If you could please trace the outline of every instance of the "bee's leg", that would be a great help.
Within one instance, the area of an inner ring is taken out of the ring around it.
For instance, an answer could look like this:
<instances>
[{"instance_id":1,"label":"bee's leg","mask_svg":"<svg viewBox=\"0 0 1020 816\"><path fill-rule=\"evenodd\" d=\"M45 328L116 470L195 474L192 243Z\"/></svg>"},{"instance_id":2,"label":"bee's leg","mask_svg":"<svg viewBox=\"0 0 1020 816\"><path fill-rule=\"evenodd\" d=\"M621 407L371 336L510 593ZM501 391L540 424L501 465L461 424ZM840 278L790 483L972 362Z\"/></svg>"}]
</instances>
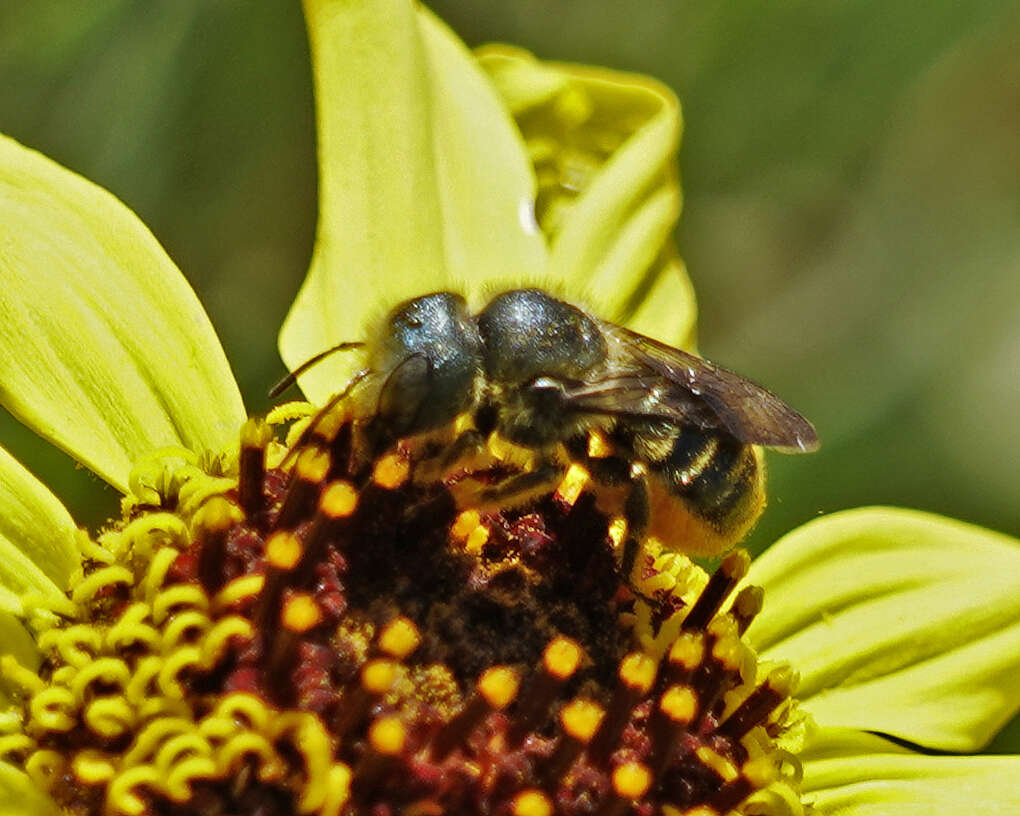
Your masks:
<instances>
[{"instance_id":1,"label":"bee's leg","mask_svg":"<svg viewBox=\"0 0 1020 816\"><path fill-rule=\"evenodd\" d=\"M648 528L650 517L650 492L647 473L643 466L636 464L631 467L630 489L624 504L623 513L627 526L627 533L624 541L621 560L621 576L633 588L632 573L640 550L640 545Z\"/></svg>"},{"instance_id":2,"label":"bee's leg","mask_svg":"<svg viewBox=\"0 0 1020 816\"><path fill-rule=\"evenodd\" d=\"M487 452L486 438L476 429L466 429L449 440L439 439L429 441L422 446L414 460L414 481L419 484L433 483L443 481L457 468L480 469L491 465L491 454Z\"/></svg>"},{"instance_id":3,"label":"bee's leg","mask_svg":"<svg viewBox=\"0 0 1020 816\"><path fill-rule=\"evenodd\" d=\"M497 483L476 489L468 499L468 503L476 503L482 506L501 505L520 505L535 497L553 490L562 480L566 471L566 465L553 461L538 462L534 468L523 473L513 475Z\"/></svg>"}]
</instances>

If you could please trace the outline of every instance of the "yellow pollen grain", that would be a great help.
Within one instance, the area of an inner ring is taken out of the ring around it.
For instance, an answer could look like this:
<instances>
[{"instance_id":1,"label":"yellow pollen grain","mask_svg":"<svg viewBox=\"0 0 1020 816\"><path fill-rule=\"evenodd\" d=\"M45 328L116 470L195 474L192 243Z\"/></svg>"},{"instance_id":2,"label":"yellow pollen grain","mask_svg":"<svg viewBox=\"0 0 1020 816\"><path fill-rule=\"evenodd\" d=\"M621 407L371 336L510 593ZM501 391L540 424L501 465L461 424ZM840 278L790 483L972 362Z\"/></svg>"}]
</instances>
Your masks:
<instances>
[{"instance_id":1,"label":"yellow pollen grain","mask_svg":"<svg viewBox=\"0 0 1020 816\"><path fill-rule=\"evenodd\" d=\"M612 447L603 433L597 430L589 431L587 454L590 458L607 458L612 452Z\"/></svg>"},{"instance_id":2,"label":"yellow pollen grain","mask_svg":"<svg viewBox=\"0 0 1020 816\"><path fill-rule=\"evenodd\" d=\"M684 632L677 637L670 649L668 659L671 664L677 665L689 670L695 668L702 662L704 655L704 639L700 633Z\"/></svg>"},{"instance_id":3,"label":"yellow pollen grain","mask_svg":"<svg viewBox=\"0 0 1020 816\"><path fill-rule=\"evenodd\" d=\"M639 693L644 694L649 691L656 676L657 665L649 654L642 652L633 652L625 657L621 662L619 676L622 682Z\"/></svg>"},{"instance_id":4,"label":"yellow pollen grain","mask_svg":"<svg viewBox=\"0 0 1020 816\"><path fill-rule=\"evenodd\" d=\"M739 774L736 767L727 759L707 746L700 746L695 752L700 762L705 766L711 769L722 778L724 782L729 782L737 778Z\"/></svg>"},{"instance_id":5,"label":"yellow pollen grain","mask_svg":"<svg viewBox=\"0 0 1020 816\"><path fill-rule=\"evenodd\" d=\"M487 669L479 678L477 686L479 692L492 709L499 710L505 708L516 697L519 687L519 678L513 670L507 667L498 666Z\"/></svg>"},{"instance_id":6,"label":"yellow pollen grain","mask_svg":"<svg viewBox=\"0 0 1020 816\"><path fill-rule=\"evenodd\" d=\"M583 655L583 651L578 643L567 637L559 636L547 646L543 655L543 663L548 672L558 677L568 677L576 671Z\"/></svg>"},{"instance_id":7,"label":"yellow pollen grain","mask_svg":"<svg viewBox=\"0 0 1020 816\"><path fill-rule=\"evenodd\" d=\"M641 797L647 792L652 780L652 776L648 767L639 762L627 762L615 767L612 776L613 789L621 798L634 799Z\"/></svg>"},{"instance_id":8,"label":"yellow pollen grain","mask_svg":"<svg viewBox=\"0 0 1020 816\"><path fill-rule=\"evenodd\" d=\"M599 726L605 714L604 708L596 703L585 699L575 699L563 707L560 713L560 721L565 732L579 741L586 743L591 740Z\"/></svg>"},{"instance_id":9,"label":"yellow pollen grain","mask_svg":"<svg viewBox=\"0 0 1020 816\"><path fill-rule=\"evenodd\" d=\"M475 555L479 554L489 538L490 532L486 526L479 525L471 532L464 544L464 548L467 553Z\"/></svg>"},{"instance_id":10,"label":"yellow pollen grain","mask_svg":"<svg viewBox=\"0 0 1020 816\"><path fill-rule=\"evenodd\" d=\"M322 613L318 605L312 596L306 593L296 593L289 598L284 605L282 612L282 621L284 626L291 631L302 633L311 629L322 621Z\"/></svg>"},{"instance_id":11,"label":"yellow pollen grain","mask_svg":"<svg viewBox=\"0 0 1020 816\"><path fill-rule=\"evenodd\" d=\"M519 793L513 799L511 810L513 816L551 816L553 809L552 804L547 795L537 790L527 790Z\"/></svg>"},{"instance_id":12,"label":"yellow pollen grain","mask_svg":"<svg viewBox=\"0 0 1020 816\"><path fill-rule=\"evenodd\" d=\"M557 496L569 506L574 505L590 479L587 470L577 463L572 463L556 490Z\"/></svg>"},{"instance_id":13,"label":"yellow pollen grain","mask_svg":"<svg viewBox=\"0 0 1020 816\"><path fill-rule=\"evenodd\" d=\"M465 510L458 515L451 527L451 537L456 541L464 541L474 529L480 525L480 514L475 510Z\"/></svg>"},{"instance_id":14,"label":"yellow pollen grain","mask_svg":"<svg viewBox=\"0 0 1020 816\"><path fill-rule=\"evenodd\" d=\"M322 512L331 518L347 518L354 512L358 502L358 494L354 486L345 481L334 481L323 492L319 501L319 506Z\"/></svg>"},{"instance_id":15,"label":"yellow pollen grain","mask_svg":"<svg viewBox=\"0 0 1020 816\"><path fill-rule=\"evenodd\" d=\"M329 452L316 448L307 448L300 453L295 464L295 471L298 477L305 482L314 483L320 482L326 477L331 463Z\"/></svg>"},{"instance_id":16,"label":"yellow pollen grain","mask_svg":"<svg viewBox=\"0 0 1020 816\"><path fill-rule=\"evenodd\" d=\"M302 556L303 548L299 539L292 533L285 531L278 531L270 536L266 543L266 560L271 566L281 570L289 570L294 568Z\"/></svg>"},{"instance_id":17,"label":"yellow pollen grain","mask_svg":"<svg viewBox=\"0 0 1020 816\"><path fill-rule=\"evenodd\" d=\"M406 482L410 474L410 462L398 453L394 452L385 455L376 462L373 472L373 481L378 485L386 489L394 489Z\"/></svg>"},{"instance_id":18,"label":"yellow pollen grain","mask_svg":"<svg viewBox=\"0 0 1020 816\"><path fill-rule=\"evenodd\" d=\"M697 713L698 707L697 696L691 687L681 685L672 685L664 692L659 702L659 708L669 719L676 723L688 723L692 721Z\"/></svg>"},{"instance_id":19,"label":"yellow pollen grain","mask_svg":"<svg viewBox=\"0 0 1020 816\"><path fill-rule=\"evenodd\" d=\"M392 688L397 678L397 665L391 660L378 659L370 661L363 667L361 677L361 686L370 693L377 696L383 695Z\"/></svg>"},{"instance_id":20,"label":"yellow pollen grain","mask_svg":"<svg viewBox=\"0 0 1020 816\"><path fill-rule=\"evenodd\" d=\"M402 660L416 650L421 641L421 635L415 624L406 617L398 617L386 625L380 634L378 642L380 650L387 655Z\"/></svg>"},{"instance_id":21,"label":"yellow pollen grain","mask_svg":"<svg viewBox=\"0 0 1020 816\"><path fill-rule=\"evenodd\" d=\"M379 717L371 725L368 732L369 742L372 748L377 752L386 756L396 756L403 750L406 740L406 728L398 716L394 715Z\"/></svg>"}]
</instances>

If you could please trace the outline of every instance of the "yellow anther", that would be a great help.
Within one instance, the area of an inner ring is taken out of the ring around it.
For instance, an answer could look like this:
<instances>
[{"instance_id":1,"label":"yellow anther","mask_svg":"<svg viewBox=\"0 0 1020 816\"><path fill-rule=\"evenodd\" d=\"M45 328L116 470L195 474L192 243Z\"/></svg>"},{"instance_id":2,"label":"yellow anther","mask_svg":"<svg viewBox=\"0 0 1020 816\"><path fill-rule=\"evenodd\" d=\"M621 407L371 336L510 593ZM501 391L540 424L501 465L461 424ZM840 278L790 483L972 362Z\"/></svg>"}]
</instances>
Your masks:
<instances>
[{"instance_id":1,"label":"yellow anther","mask_svg":"<svg viewBox=\"0 0 1020 816\"><path fill-rule=\"evenodd\" d=\"M316 448L307 448L298 455L294 468L295 475L303 481L310 483L317 483L322 481L327 475L331 462L329 452Z\"/></svg>"},{"instance_id":2,"label":"yellow anther","mask_svg":"<svg viewBox=\"0 0 1020 816\"><path fill-rule=\"evenodd\" d=\"M581 699L575 699L564 706L560 713L560 722L565 732L581 742L589 742L605 716L605 708L592 701Z\"/></svg>"},{"instance_id":3,"label":"yellow anther","mask_svg":"<svg viewBox=\"0 0 1020 816\"><path fill-rule=\"evenodd\" d=\"M374 695L379 696L384 694L392 688L397 678L397 664L390 660L377 659L367 662L361 672L361 685L365 690Z\"/></svg>"},{"instance_id":4,"label":"yellow anther","mask_svg":"<svg viewBox=\"0 0 1020 816\"><path fill-rule=\"evenodd\" d=\"M698 632L683 632L676 639L670 649L668 659L671 664L690 671L700 665L704 657L704 636Z\"/></svg>"},{"instance_id":5,"label":"yellow anther","mask_svg":"<svg viewBox=\"0 0 1020 816\"><path fill-rule=\"evenodd\" d=\"M410 462L404 457L397 453L389 453L380 458L376 463L373 472L373 481L380 486L387 489L394 489L405 483L410 474Z\"/></svg>"},{"instance_id":6,"label":"yellow anther","mask_svg":"<svg viewBox=\"0 0 1020 816\"><path fill-rule=\"evenodd\" d=\"M403 749L405 744L407 735L405 726L398 715L388 715L375 719L369 728L368 734L369 742L373 749L379 753L388 756L398 755Z\"/></svg>"},{"instance_id":7,"label":"yellow anther","mask_svg":"<svg viewBox=\"0 0 1020 816\"><path fill-rule=\"evenodd\" d=\"M478 681L477 688L490 707L496 710L500 710L506 707L516 696L519 689L519 679L515 671L508 667L497 666L485 670Z\"/></svg>"},{"instance_id":8,"label":"yellow anther","mask_svg":"<svg viewBox=\"0 0 1020 816\"><path fill-rule=\"evenodd\" d=\"M691 687L680 685L672 685L664 692L658 703L659 709L672 721L678 723L690 723L696 715L698 710L697 696Z\"/></svg>"},{"instance_id":9,"label":"yellow anther","mask_svg":"<svg viewBox=\"0 0 1020 816\"><path fill-rule=\"evenodd\" d=\"M626 685L642 694L647 693L651 688L657 672L656 662L647 654L643 652L633 652L625 657L621 662L619 673L620 678Z\"/></svg>"},{"instance_id":10,"label":"yellow anther","mask_svg":"<svg viewBox=\"0 0 1020 816\"><path fill-rule=\"evenodd\" d=\"M636 799L644 795L651 784L652 776L648 767L641 763L635 762L626 762L616 767L612 774L612 782L614 791L621 797L627 799Z\"/></svg>"},{"instance_id":11,"label":"yellow anther","mask_svg":"<svg viewBox=\"0 0 1020 816\"><path fill-rule=\"evenodd\" d=\"M543 654L543 663L547 672L558 677L568 677L575 672L584 654L579 644L570 638L559 636L552 641L546 648Z\"/></svg>"},{"instance_id":12,"label":"yellow anther","mask_svg":"<svg viewBox=\"0 0 1020 816\"><path fill-rule=\"evenodd\" d=\"M303 633L317 626L323 619L321 610L313 596L306 593L294 593L284 604L282 612L282 624L288 629L294 632Z\"/></svg>"},{"instance_id":13,"label":"yellow anther","mask_svg":"<svg viewBox=\"0 0 1020 816\"><path fill-rule=\"evenodd\" d=\"M358 503L358 493L353 485L345 481L334 481L323 492L319 500L319 506L323 513L331 518L345 518L353 515Z\"/></svg>"},{"instance_id":14,"label":"yellow anther","mask_svg":"<svg viewBox=\"0 0 1020 816\"><path fill-rule=\"evenodd\" d=\"M298 564L303 553L303 547L297 536L287 531L279 531L272 534L268 539L265 546L265 557L268 564L279 570L291 570Z\"/></svg>"},{"instance_id":15,"label":"yellow anther","mask_svg":"<svg viewBox=\"0 0 1020 816\"><path fill-rule=\"evenodd\" d=\"M548 796L543 792L536 790L526 790L517 794L512 801L511 808L512 816L551 816L553 812L553 806Z\"/></svg>"},{"instance_id":16,"label":"yellow anther","mask_svg":"<svg viewBox=\"0 0 1020 816\"><path fill-rule=\"evenodd\" d=\"M421 635L415 624L406 617L397 617L384 627L379 636L378 645L381 651L399 660L408 656L417 648L421 641Z\"/></svg>"}]
</instances>

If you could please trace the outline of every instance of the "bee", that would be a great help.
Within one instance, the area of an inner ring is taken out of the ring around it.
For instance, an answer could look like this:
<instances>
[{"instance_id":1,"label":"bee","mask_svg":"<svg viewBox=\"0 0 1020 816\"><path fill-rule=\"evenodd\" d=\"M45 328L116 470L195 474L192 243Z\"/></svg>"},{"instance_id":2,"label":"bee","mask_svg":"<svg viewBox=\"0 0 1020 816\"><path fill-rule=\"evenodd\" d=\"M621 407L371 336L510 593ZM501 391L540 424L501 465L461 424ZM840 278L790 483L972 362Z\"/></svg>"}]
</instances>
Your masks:
<instances>
[{"instance_id":1,"label":"bee","mask_svg":"<svg viewBox=\"0 0 1020 816\"><path fill-rule=\"evenodd\" d=\"M477 459L496 437L524 457L507 477L475 486L472 501L512 507L559 485L571 464L579 464L589 474L602 509L622 515L628 529L621 554L621 572L629 579L642 538L652 535L668 548L694 555L716 555L735 545L751 528L764 507L762 447L797 453L816 450L819 442L812 424L771 392L706 360L597 317L542 290L531 288L504 291L473 315L463 297L446 291L410 299L392 310L373 337L362 343L344 343L311 359L273 390L277 393L306 368L334 350L363 348L368 363L333 401L349 400L369 459L399 443L412 445L415 463L443 473ZM453 436L459 418L468 417L467 429Z\"/></svg>"}]
</instances>

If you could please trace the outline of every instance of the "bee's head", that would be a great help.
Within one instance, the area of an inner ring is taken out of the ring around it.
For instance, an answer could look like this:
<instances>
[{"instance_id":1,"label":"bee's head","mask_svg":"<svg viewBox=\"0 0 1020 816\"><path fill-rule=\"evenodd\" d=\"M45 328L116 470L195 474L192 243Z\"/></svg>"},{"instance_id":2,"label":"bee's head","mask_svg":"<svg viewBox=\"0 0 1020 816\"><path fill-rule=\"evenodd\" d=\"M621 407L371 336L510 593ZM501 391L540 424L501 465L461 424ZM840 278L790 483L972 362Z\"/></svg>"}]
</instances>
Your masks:
<instances>
[{"instance_id":1,"label":"bee's head","mask_svg":"<svg viewBox=\"0 0 1020 816\"><path fill-rule=\"evenodd\" d=\"M376 415L394 437L421 433L446 424L471 407L477 398L479 379L482 367L481 339L463 298L447 291L407 300L389 313L371 353L370 366L381 379Z\"/></svg>"}]
</instances>

